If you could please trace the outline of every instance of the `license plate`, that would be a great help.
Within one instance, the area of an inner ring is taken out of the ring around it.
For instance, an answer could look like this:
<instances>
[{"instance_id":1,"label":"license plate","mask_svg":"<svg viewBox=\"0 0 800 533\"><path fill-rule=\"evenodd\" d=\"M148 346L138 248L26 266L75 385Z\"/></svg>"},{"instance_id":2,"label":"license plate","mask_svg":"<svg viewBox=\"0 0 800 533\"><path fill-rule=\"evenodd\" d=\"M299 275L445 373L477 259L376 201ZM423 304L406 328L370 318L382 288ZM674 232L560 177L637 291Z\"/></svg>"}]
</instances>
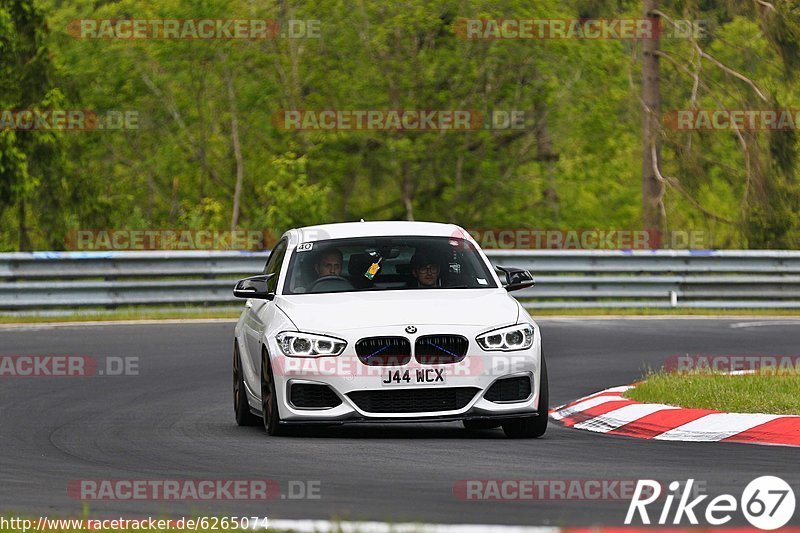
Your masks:
<instances>
[{"instance_id":1,"label":"license plate","mask_svg":"<svg viewBox=\"0 0 800 533\"><path fill-rule=\"evenodd\" d=\"M381 382L382 386L408 385L425 384L444 384L446 380L445 368L425 368L423 369L402 369L385 371L381 377Z\"/></svg>"}]
</instances>

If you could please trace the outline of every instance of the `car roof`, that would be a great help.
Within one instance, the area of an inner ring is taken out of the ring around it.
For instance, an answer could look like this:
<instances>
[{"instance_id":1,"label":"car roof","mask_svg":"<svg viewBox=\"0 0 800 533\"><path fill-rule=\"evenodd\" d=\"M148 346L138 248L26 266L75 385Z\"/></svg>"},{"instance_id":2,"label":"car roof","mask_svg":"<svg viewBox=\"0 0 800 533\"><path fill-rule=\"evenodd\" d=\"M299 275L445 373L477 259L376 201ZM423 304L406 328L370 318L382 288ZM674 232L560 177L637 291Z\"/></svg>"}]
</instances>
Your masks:
<instances>
[{"instance_id":1,"label":"car roof","mask_svg":"<svg viewBox=\"0 0 800 533\"><path fill-rule=\"evenodd\" d=\"M472 240L468 233L457 225L431 222L403 221L370 221L366 222L349 222L302 227L289 231L294 242L311 242L323 240L360 237L399 236L431 236L464 238Z\"/></svg>"}]
</instances>

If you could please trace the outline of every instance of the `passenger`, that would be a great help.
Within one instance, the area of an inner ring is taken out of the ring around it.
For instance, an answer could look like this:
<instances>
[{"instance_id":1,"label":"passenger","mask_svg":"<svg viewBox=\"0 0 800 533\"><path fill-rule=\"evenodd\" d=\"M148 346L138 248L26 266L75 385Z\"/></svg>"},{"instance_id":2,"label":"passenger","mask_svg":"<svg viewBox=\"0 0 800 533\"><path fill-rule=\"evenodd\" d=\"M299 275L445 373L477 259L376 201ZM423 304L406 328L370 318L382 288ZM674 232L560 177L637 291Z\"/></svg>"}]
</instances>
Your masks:
<instances>
[{"instance_id":1,"label":"passenger","mask_svg":"<svg viewBox=\"0 0 800 533\"><path fill-rule=\"evenodd\" d=\"M428 251L418 249L415 253L411 260L411 264L412 274L416 280L409 286L415 288L434 288L439 286L440 281L439 277L441 270L441 261L432 253Z\"/></svg>"}]
</instances>

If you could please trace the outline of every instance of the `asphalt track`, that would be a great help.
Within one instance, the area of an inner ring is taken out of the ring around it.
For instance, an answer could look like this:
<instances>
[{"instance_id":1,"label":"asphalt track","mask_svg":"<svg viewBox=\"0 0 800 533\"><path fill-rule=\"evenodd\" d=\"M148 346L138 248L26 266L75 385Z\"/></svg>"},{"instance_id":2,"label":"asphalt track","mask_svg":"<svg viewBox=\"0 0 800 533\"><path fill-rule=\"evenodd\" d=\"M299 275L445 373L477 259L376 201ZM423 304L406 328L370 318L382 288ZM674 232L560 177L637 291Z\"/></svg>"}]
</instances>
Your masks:
<instances>
[{"instance_id":1,"label":"asphalt track","mask_svg":"<svg viewBox=\"0 0 800 533\"><path fill-rule=\"evenodd\" d=\"M738 497L749 480L764 475L779 475L789 482L800 497L800 453L799 449L724 443L657 442L594 434L552 425L541 440L508 440L499 429L469 434L459 424L352 426L315 430L300 437L268 438L261 428L239 428L233 420L230 375L233 322L226 323L0 328L0 355L71 355L139 357L139 376L67 378L0 378L0 514L61 516L81 514L84 502L68 497L67 484L76 479L275 479L286 497L290 480L320 482L319 500L179 502L147 501L88 501L92 515L136 517L194 515L256 516L410 522L508 524L572 526L596 524L622 525L628 501L464 501L454 497L453 486L461 479L605 480L699 480L711 496L728 493ZM797 355L800 350L800 320L731 319L580 319L540 319L550 374L552 406L605 388L632 382L647 367L659 367L667 357L678 354ZM740 512L732 523L746 525ZM800 523L799 509L791 523Z\"/></svg>"}]
</instances>

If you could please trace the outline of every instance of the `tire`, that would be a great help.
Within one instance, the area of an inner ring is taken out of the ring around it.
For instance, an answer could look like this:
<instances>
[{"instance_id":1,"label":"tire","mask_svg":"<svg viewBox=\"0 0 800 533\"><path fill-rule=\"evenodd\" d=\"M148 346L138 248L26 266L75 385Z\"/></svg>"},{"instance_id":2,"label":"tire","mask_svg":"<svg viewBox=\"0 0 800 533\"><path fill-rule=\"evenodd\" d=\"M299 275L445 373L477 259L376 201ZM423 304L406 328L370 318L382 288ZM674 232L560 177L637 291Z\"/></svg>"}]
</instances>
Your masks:
<instances>
[{"instance_id":1,"label":"tire","mask_svg":"<svg viewBox=\"0 0 800 533\"><path fill-rule=\"evenodd\" d=\"M239 426L255 426L260 424L259 418L251 412L244 383L244 378L240 354L237 343L235 341L233 355L233 383L234 409L236 421Z\"/></svg>"},{"instance_id":2,"label":"tire","mask_svg":"<svg viewBox=\"0 0 800 533\"><path fill-rule=\"evenodd\" d=\"M549 389L546 362L542 353L542 364L540 382L540 387L539 404L537 407L538 415L533 417L523 418L507 422L502 425L504 431L507 437L512 438L538 438L544 435L547 429L549 414Z\"/></svg>"},{"instance_id":3,"label":"tire","mask_svg":"<svg viewBox=\"0 0 800 533\"><path fill-rule=\"evenodd\" d=\"M498 422L489 420L463 420L462 423L464 428L470 431L475 431L492 429L500 427L502 423Z\"/></svg>"},{"instance_id":4,"label":"tire","mask_svg":"<svg viewBox=\"0 0 800 533\"><path fill-rule=\"evenodd\" d=\"M261 375L261 390L262 418L264 427L268 435L273 436L281 436L287 433L286 427L281 425L278 408L278 402L273 375L268 353L265 348L262 352Z\"/></svg>"}]
</instances>

